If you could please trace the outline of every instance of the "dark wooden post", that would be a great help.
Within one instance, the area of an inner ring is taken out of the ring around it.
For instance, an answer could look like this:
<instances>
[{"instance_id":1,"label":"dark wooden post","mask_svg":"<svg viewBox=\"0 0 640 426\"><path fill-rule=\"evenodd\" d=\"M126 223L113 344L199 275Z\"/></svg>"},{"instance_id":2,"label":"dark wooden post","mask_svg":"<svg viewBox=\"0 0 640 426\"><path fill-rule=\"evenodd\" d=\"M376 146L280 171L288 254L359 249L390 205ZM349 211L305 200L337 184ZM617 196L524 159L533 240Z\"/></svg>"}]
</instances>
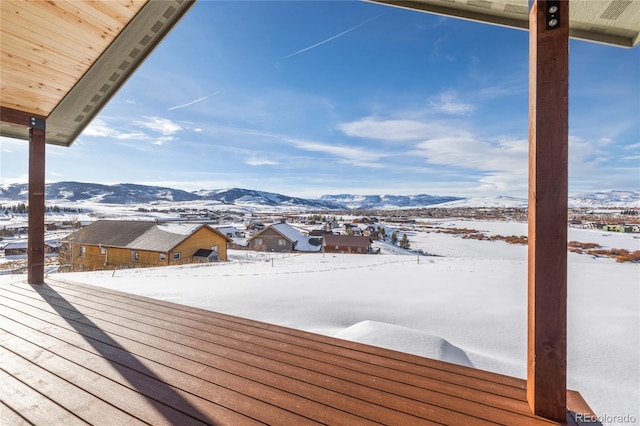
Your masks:
<instances>
[{"instance_id":1,"label":"dark wooden post","mask_svg":"<svg viewBox=\"0 0 640 426\"><path fill-rule=\"evenodd\" d=\"M529 151L528 282L528 362L527 397L534 414L558 421L566 422L566 382L567 238L568 168L568 67L569 1L535 0L530 13Z\"/></svg>"},{"instance_id":2,"label":"dark wooden post","mask_svg":"<svg viewBox=\"0 0 640 426\"><path fill-rule=\"evenodd\" d=\"M45 129L43 120L32 119L32 124L29 130L29 160L28 233L28 274L27 279L29 284L40 284L44 283L45 246L44 241L45 227L44 223L45 205Z\"/></svg>"}]
</instances>

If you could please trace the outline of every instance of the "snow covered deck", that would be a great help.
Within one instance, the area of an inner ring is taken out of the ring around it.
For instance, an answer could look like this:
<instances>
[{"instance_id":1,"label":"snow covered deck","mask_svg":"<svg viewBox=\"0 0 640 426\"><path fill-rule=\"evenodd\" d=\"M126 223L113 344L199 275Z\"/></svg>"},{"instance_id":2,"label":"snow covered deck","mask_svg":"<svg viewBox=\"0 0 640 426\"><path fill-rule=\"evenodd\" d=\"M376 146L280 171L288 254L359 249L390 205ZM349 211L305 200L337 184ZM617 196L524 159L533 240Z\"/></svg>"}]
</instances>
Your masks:
<instances>
[{"instance_id":1,"label":"snow covered deck","mask_svg":"<svg viewBox=\"0 0 640 426\"><path fill-rule=\"evenodd\" d=\"M0 286L0 322L2 402L0 423L5 424L205 424L228 425L263 424L285 425L322 424L379 424L402 425L427 424L460 424L548 425L556 423L532 416L526 397L526 384L524 380L366 345L101 288L49 280L44 286L15 283ZM569 391L567 424L575 424L590 411L578 393Z\"/></svg>"}]
</instances>

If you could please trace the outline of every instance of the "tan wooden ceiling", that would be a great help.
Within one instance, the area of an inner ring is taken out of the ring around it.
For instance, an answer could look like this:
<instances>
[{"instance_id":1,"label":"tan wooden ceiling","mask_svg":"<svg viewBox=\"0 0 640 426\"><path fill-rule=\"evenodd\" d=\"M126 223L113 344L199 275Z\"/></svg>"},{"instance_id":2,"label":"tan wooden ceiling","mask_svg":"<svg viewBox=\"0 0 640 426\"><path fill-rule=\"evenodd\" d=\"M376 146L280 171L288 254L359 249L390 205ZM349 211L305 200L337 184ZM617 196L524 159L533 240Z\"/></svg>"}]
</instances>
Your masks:
<instances>
[{"instance_id":1,"label":"tan wooden ceiling","mask_svg":"<svg viewBox=\"0 0 640 426\"><path fill-rule=\"evenodd\" d=\"M133 0L125 2L107 1L90 3L82 1L52 3L44 1L3 0L0 25L2 37L2 105L37 115L48 116L70 90L145 3L147 0ZM37 88L37 93L30 89Z\"/></svg>"},{"instance_id":2,"label":"tan wooden ceiling","mask_svg":"<svg viewBox=\"0 0 640 426\"><path fill-rule=\"evenodd\" d=\"M570 36L574 38L625 47L636 47L640 42L640 0L570 0ZM367 0L372 2L442 15L522 29L528 29L528 22L529 0Z\"/></svg>"},{"instance_id":3,"label":"tan wooden ceiling","mask_svg":"<svg viewBox=\"0 0 640 426\"><path fill-rule=\"evenodd\" d=\"M28 130L13 118L20 113L47 118L47 142L69 146L79 134L188 9L192 4L192 0L125 0L93 1L81 0L49 1L1 0L0 26L1 70L0 104L2 111L0 134L11 137L28 138Z\"/></svg>"}]
</instances>

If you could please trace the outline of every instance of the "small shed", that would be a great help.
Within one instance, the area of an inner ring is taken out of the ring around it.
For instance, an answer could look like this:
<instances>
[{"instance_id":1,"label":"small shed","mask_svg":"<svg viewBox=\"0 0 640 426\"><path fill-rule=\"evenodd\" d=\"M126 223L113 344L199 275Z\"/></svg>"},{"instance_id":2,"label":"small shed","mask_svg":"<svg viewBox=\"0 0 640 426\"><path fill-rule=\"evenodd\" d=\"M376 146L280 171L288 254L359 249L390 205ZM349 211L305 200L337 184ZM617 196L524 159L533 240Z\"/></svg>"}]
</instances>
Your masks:
<instances>
[{"instance_id":1,"label":"small shed","mask_svg":"<svg viewBox=\"0 0 640 426\"><path fill-rule=\"evenodd\" d=\"M216 262L220 260L220 257L218 252L212 249L198 249L193 256L194 262L199 263Z\"/></svg>"}]
</instances>

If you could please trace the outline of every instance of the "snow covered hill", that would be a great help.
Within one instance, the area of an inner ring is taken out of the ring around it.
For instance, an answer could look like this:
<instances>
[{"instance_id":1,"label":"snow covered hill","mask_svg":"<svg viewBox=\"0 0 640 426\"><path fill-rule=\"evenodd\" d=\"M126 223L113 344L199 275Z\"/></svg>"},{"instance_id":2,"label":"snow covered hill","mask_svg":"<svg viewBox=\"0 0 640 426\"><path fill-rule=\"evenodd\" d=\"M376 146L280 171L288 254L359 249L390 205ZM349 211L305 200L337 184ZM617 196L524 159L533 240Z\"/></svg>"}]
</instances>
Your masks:
<instances>
[{"instance_id":1,"label":"snow covered hill","mask_svg":"<svg viewBox=\"0 0 640 426\"><path fill-rule=\"evenodd\" d=\"M403 196L391 195L362 195L340 194L338 195L323 195L320 199L341 204L351 209L392 209L412 207L423 207L445 203L464 199L460 197L446 196L436 196L424 194Z\"/></svg>"},{"instance_id":2,"label":"snow covered hill","mask_svg":"<svg viewBox=\"0 0 640 426\"><path fill-rule=\"evenodd\" d=\"M489 208L504 207L527 208L527 199L505 196L483 197L467 197L441 196L425 194L411 195L362 195L346 194L324 195L317 199L309 199L256 190L237 188L202 190L192 192L171 188L155 186L131 184L122 184L108 185L92 183L70 182L58 182L46 184L46 199L48 203L73 202L91 202L99 204L129 205L164 202L212 202L252 209L259 207L267 207L271 209L328 210L397 209L431 207L485 207ZM603 207L640 208L640 191L612 191L583 194L570 197L569 202L570 207ZM28 195L28 184L9 184L0 186L0 203L26 202Z\"/></svg>"},{"instance_id":3,"label":"snow covered hill","mask_svg":"<svg viewBox=\"0 0 640 426\"><path fill-rule=\"evenodd\" d=\"M640 190L634 191L621 191L611 190L609 191L579 194L569 198L570 205L576 207L615 207L640 208Z\"/></svg>"}]
</instances>

